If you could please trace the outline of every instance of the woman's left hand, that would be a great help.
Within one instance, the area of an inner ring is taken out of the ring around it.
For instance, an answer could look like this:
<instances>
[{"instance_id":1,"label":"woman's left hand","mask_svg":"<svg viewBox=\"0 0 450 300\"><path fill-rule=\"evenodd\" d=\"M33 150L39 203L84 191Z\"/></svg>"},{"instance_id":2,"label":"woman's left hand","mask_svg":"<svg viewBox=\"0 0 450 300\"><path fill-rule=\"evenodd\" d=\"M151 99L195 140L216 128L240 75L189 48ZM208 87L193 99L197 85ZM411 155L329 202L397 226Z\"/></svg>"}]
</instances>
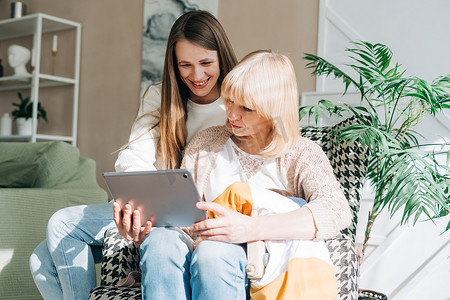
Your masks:
<instances>
[{"instance_id":1,"label":"woman's left hand","mask_svg":"<svg viewBox=\"0 0 450 300\"><path fill-rule=\"evenodd\" d=\"M228 209L216 203L203 201L196 204L197 208L203 210L213 212L219 217L215 219L209 219L193 224L191 228L192 233L199 236L205 240L219 241L238 244L255 240L253 237L253 218Z\"/></svg>"}]
</instances>

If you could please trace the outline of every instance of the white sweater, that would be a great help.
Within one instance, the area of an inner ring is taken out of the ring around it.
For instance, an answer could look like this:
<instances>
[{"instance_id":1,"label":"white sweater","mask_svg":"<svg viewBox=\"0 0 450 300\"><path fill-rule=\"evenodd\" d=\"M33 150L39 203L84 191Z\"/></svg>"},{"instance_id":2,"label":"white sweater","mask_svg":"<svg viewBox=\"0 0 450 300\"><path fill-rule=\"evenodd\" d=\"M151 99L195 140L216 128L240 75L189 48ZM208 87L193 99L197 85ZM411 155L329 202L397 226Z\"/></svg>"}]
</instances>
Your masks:
<instances>
[{"instance_id":1,"label":"white sweater","mask_svg":"<svg viewBox=\"0 0 450 300\"><path fill-rule=\"evenodd\" d=\"M157 150L157 142L160 135L160 131L159 126L148 132L148 128L159 121L161 97L161 84L151 86L145 95L140 106L136 120L137 120L132 127L129 139L130 142L142 135L139 139L133 142L125 149L120 152L116 161L115 168L117 172L138 171L161 169L162 165L160 156ZM188 99L187 110L188 117L186 122L187 130L187 144L195 134L200 131L212 126L221 125L225 124L226 118L225 107L221 99L220 97L212 103L203 105L195 103ZM139 117L151 111L152 116L147 115L139 120Z\"/></svg>"}]
</instances>

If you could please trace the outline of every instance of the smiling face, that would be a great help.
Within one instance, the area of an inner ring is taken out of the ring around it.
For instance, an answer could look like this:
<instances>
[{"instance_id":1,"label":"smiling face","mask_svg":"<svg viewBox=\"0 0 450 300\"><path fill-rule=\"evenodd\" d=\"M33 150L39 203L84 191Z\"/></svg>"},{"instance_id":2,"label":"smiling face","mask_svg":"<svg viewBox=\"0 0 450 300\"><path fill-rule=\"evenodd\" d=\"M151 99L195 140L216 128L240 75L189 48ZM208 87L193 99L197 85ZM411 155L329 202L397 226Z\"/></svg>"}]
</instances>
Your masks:
<instances>
[{"instance_id":1,"label":"smiling face","mask_svg":"<svg viewBox=\"0 0 450 300\"><path fill-rule=\"evenodd\" d=\"M190 90L190 100L199 104L207 104L216 100L220 95L220 90L218 85L218 81L220 74L220 65L217 51L204 48L196 44L191 42L186 39L183 39L176 42L175 47L175 52L179 73L182 80Z\"/></svg>"}]
</instances>

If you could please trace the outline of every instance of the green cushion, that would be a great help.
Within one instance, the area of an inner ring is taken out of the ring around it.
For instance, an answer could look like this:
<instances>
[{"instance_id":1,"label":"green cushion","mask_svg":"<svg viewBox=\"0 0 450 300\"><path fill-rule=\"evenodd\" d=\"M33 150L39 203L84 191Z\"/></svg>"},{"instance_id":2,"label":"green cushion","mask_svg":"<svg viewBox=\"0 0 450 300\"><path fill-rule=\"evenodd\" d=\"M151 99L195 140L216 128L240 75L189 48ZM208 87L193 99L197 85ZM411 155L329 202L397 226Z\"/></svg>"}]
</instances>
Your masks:
<instances>
[{"instance_id":1,"label":"green cushion","mask_svg":"<svg viewBox=\"0 0 450 300\"><path fill-rule=\"evenodd\" d=\"M51 142L25 143L0 143L0 157L7 160L25 163L37 163L39 166L39 171L33 187L42 187L49 188L69 182L76 172L79 167L80 161L80 154L78 149L67 143L62 141L53 141Z\"/></svg>"},{"instance_id":2,"label":"green cushion","mask_svg":"<svg viewBox=\"0 0 450 300\"><path fill-rule=\"evenodd\" d=\"M29 187L33 187L35 183L39 170L39 163L28 163L13 161L5 161L0 163L0 187L10 188Z\"/></svg>"},{"instance_id":3,"label":"green cushion","mask_svg":"<svg viewBox=\"0 0 450 300\"><path fill-rule=\"evenodd\" d=\"M40 171L36 180L36 187L44 187L48 188L63 184L69 181L74 175L79 166L80 154L78 149L67 143L59 141L45 143L44 147L40 148L34 155L33 161L40 165Z\"/></svg>"},{"instance_id":4,"label":"green cushion","mask_svg":"<svg viewBox=\"0 0 450 300\"><path fill-rule=\"evenodd\" d=\"M5 161L7 160L25 162L34 162L34 158L36 153L43 148L47 147L48 142L29 143L13 142L0 142L0 158Z\"/></svg>"}]
</instances>

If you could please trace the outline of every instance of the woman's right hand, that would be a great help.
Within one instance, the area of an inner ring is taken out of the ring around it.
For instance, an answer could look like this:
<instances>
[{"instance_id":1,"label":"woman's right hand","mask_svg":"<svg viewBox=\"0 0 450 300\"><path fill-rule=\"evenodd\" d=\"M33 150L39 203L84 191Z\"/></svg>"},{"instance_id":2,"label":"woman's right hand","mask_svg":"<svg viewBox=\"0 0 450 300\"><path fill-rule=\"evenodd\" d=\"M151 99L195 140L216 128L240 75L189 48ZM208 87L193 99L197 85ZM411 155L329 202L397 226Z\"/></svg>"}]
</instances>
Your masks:
<instances>
[{"instance_id":1,"label":"woman's right hand","mask_svg":"<svg viewBox=\"0 0 450 300\"><path fill-rule=\"evenodd\" d=\"M123 215L120 209L122 209L119 203L115 202L113 204L114 220L119 232L119 234L128 240L132 241L139 245L142 244L143 240L145 239L146 235L150 233L152 229L152 223L149 219L142 228L141 223L140 211L136 210L132 211L133 207L129 204L125 204Z\"/></svg>"}]
</instances>

